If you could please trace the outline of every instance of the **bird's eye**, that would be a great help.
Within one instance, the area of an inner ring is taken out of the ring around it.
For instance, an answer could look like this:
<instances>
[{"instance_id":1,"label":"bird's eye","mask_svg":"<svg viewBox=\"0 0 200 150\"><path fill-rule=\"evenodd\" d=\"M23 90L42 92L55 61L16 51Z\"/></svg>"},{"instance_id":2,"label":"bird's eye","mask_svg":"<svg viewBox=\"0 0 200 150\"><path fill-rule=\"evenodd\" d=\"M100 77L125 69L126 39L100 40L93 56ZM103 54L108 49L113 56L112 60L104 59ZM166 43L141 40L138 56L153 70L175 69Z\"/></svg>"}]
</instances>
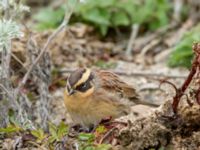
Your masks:
<instances>
[{"instance_id":1,"label":"bird's eye","mask_svg":"<svg viewBox=\"0 0 200 150\"><path fill-rule=\"evenodd\" d=\"M85 82L82 86L82 88L85 88L87 86Z\"/></svg>"},{"instance_id":2,"label":"bird's eye","mask_svg":"<svg viewBox=\"0 0 200 150\"><path fill-rule=\"evenodd\" d=\"M90 87L90 83L86 82L82 84L77 87L76 90L83 92L89 89Z\"/></svg>"}]
</instances>

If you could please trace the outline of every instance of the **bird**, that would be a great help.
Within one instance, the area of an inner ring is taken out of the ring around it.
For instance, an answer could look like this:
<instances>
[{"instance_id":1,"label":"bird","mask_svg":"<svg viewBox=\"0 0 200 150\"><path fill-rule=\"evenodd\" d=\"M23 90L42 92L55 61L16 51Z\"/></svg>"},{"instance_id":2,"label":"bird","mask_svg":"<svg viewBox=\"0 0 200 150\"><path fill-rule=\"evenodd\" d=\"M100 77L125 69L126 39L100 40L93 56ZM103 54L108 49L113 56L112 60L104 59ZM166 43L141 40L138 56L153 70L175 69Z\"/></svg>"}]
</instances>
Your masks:
<instances>
[{"instance_id":1,"label":"bird","mask_svg":"<svg viewBox=\"0 0 200 150\"><path fill-rule=\"evenodd\" d=\"M131 112L131 108L133 105L140 104L152 106L157 106L156 104L152 104L141 100L134 87L125 82L116 74L110 71L95 69L83 68L79 68L74 71L67 77L67 81L66 86L64 90L64 101L66 108L74 123L85 127L96 126L105 118L112 117L110 118L115 119L125 115L127 115Z\"/></svg>"}]
</instances>

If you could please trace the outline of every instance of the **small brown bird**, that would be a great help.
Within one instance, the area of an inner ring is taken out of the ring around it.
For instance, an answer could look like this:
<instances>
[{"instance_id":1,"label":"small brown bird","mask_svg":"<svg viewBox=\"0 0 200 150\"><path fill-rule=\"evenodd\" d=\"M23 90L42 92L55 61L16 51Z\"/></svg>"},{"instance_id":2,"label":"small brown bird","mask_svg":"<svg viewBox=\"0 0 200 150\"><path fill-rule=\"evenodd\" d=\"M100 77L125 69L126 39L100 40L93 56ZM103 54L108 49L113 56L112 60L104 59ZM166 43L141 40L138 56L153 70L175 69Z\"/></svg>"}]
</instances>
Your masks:
<instances>
[{"instance_id":1,"label":"small brown bird","mask_svg":"<svg viewBox=\"0 0 200 150\"><path fill-rule=\"evenodd\" d=\"M96 125L103 119L110 117L114 119L127 114L130 113L130 109L133 104L154 105L155 104L150 104L146 102L141 101L135 89L130 85L121 80L117 75L111 72L102 70L91 70L87 68L81 68L71 73L67 80L66 88L64 94L64 101L67 109L73 121L78 124L88 127L91 125Z\"/></svg>"}]
</instances>

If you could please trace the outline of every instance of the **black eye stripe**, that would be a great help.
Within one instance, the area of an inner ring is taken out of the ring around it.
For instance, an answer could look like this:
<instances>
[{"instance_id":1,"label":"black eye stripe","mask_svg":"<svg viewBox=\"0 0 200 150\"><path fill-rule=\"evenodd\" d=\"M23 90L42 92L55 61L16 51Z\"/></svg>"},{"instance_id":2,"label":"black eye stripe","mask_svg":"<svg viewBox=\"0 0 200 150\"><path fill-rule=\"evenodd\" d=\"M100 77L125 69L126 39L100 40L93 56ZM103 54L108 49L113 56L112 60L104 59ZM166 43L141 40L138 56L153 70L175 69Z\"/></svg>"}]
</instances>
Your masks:
<instances>
[{"instance_id":1,"label":"black eye stripe","mask_svg":"<svg viewBox=\"0 0 200 150\"><path fill-rule=\"evenodd\" d=\"M87 81L76 87L76 90L79 91L84 92L91 88L92 87L90 83L90 81L95 77L91 74Z\"/></svg>"},{"instance_id":2,"label":"black eye stripe","mask_svg":"<svg viewBox=\"0 0 200 150\"><path fill-rule=\"evenodd\" d=\"M82 92L84 92L91 88L91 84L90 83L86 83L84 86L84 84L77 87L76 90Z\"/></svg>"}]
</instances>

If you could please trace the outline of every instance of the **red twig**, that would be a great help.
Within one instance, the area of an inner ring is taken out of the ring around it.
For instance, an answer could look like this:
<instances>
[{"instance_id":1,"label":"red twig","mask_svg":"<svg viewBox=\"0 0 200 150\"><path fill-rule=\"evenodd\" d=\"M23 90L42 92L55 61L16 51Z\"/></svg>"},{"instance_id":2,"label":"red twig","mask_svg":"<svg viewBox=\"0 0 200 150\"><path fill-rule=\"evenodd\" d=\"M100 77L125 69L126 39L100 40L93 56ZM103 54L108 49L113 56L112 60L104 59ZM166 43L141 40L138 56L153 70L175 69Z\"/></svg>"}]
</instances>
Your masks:
<instances>
[{"instance_id":1,"label":"red twig","mask_svg":"<svg viewBox=\"0 0 200 150\"><path fill-rule=\"evenodd\" d=\"M185 91L188 87L192 80L198 69L199 67L200 69L200 43L195 43L193 46L193 50L195 53L195 57L193 61L191 70L188 76L185 81L181 87L181 88L178 89L175 96L174 96L172 105L174 113L178 112L177 111L177 108L181 98L184 94ZM200 96L200 89L199 89L196 94L197 101L199 100Z\"/></svg>"}]
</instances>

